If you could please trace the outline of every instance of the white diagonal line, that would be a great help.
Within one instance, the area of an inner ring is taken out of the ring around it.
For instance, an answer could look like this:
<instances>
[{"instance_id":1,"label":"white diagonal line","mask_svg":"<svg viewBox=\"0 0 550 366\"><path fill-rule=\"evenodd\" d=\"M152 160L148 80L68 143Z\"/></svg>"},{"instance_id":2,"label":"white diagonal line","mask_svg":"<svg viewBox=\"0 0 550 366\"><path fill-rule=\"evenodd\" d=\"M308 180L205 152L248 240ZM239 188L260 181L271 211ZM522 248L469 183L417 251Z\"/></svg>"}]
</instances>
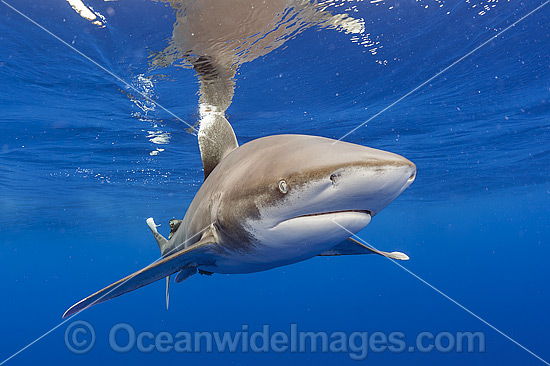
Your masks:
<instances>
[{"instance_id":1,"label":"white diagonal line","mask_svg":"<svg viewBox=\"0 0 550 366\"><path fill-rule=\"evenodd\" d=\"M73 46L62 39L58 36L11 5L4 0L0 0L4 4L17 13L56 39L83 57L110 75L119 81L124 84L127 89L131 89L140 95L148 101L158 106L163 110L181 122L187 125L192 130L196 133L198 132L196 128L191 125L163 106L157 101L153 100L144 93L140 91L129 83L88 56Z\"/></svg>"},{"instance_id":2,"label":"white diagonal line","mask_svg":"<svg viewBox=\"0 0 550 366\"><path fill-rule=\"evenodd\" d=\"M404 270L429 287L434 290L459 307L477 319L521 348L542 362L549 366L550 364L539 356L512 338L476 314L455 300L408 269L399 263L395 260L385 257L389 260ZM334 223L364 244L368 246L373 247L360 237L341 225L335 221L331 219Z\"/></svg>"},{"instance_id":3,"label":"white diagonal line","mask_svg":"<svg viewBox=\"0 0 550 366\"><path fill-rule=\"evenodd\" d=\"M401 97L353 129L334 142L332 143L334 144L339 141L340 141L380 115L400 102L427 84L471 55L481 48L513 27L534 13L542 8L550 2L550 0L548 0L533 10L516 21L512 24L496 34L472 50L465 55L458 59L448 66Z\"/></svg>"},{"instance_id":4,"label":"white diagonal line","mask_svg":"<svg viewBox=\"0 0 550 366\"><path fill-rule=\"evenodd\" d=\"M392 260L394 263L407 272L423 283L431 288L470 314L491 328L495 331L503 336L524 350L544 363L549 366L550 366L550 363L549 363L527 348L503 332L485 320L462 305L455 300L444 293L420 277L396 261ZM365 243L363 239L360 240ZM357 235L356 237L360 239Z\"/></svg>"},{"instance_id":5,"label":"white diagonal line","mask_svg":"<svg viewBox=\"0 0 550 366\"><path fill-rule=\"evenodd\" d=\"M73 317L70 317L60 323L53 328L36 339L6 359L0 363L0 366L3 365L10 360L40 340L45 337L58 328L66 322L72 318Z\"/></svg>"},{"instance_id":6,"label":"white diagonal line","mask_svg":"<svg viewBox=\"0 0 550 366\"><path fill-rule=\"evenodd\" d=\"M0 366L4 365L7 362L19 354L24 351L37 342L48 335L52 332L71 319L83 311L84 311L95 304L103 298L119 287L133 278L135 276L131 276L126 280L122 282L109 291L99 298L94 301L89 305L78 312L72 315L39 337L34 340L6 359L4 361L0 362ZM200 231L193 235L189 238L169 251L167 254L170 254L175 251L190 240L203 232L213 224L210 224ZM160 260L164 258L164 256L161 256L150 264L149 266Z\"/></svg>"}]
</instances>

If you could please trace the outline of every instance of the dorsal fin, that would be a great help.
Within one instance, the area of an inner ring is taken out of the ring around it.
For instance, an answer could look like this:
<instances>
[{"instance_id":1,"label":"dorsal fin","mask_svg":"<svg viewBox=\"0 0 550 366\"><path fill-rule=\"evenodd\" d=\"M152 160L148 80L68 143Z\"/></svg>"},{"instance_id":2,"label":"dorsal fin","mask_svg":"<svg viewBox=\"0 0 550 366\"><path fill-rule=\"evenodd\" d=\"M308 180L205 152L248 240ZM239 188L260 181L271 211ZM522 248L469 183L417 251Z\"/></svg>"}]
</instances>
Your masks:
<instances>
[{"instance_id":1,"label":"dorsal fin","mask_svg":"<svg viewBox=\"0 0 550 366\"><path fill-rule=\"evenodd\" d=\"M220 161L232 151L238 147L236 136L230 124L221 112L213 110L216 107L207 107L201 104L201 117L200 128L198 134L198 139L201 156L203 164L205 180L213 169L218 165Z\"/></svg>"}]
</instances>

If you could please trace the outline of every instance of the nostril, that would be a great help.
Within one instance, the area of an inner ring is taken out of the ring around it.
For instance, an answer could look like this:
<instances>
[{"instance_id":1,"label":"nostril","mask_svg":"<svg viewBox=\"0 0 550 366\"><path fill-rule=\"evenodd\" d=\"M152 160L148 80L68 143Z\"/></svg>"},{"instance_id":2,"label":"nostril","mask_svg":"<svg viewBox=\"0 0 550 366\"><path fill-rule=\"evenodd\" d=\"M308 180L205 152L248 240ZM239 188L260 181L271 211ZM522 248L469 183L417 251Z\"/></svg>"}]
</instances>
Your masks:
<instances>
[{"instance_id":1,"label":"nostril","mask_svg":"<svg viewBox=\"0 0 550 366\"><path fill-rule=\"evenodd\" d=\"M415 180L416 176L416 170L414 170L410 176L408 180L408 182L411 182Z\"/></svg>"}]
</instances>

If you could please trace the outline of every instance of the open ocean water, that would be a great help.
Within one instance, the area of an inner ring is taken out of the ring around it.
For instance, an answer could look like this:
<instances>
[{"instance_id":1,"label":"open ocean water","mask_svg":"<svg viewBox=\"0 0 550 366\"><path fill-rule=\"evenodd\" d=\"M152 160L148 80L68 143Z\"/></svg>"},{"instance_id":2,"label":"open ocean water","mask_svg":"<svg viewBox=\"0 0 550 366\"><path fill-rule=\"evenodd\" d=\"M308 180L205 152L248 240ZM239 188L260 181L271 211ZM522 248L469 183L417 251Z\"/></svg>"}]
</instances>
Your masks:
<instances>
[{"instance_id":1,"label":"open ocean water","mask_svg":"<svg viewBox=\"0 0 550 366\"><path fill-rule=\"evenodd\" d=\"M158 248L144 221L152 215L165 235L169 219L182 217L204 179L196 135L188 128L199 121L196 71L174 64L152 67L152 59L169 45L177 15L169 3L153 1L45 1L10 0L0 2L0 343L0 363L43 335L41 339L7 361L6 365L41 364L262 364L549 365L550 294L550 6L547 1L452 0L325 2L331 12L363 19L365 30L359 35L313 26L290 36L283 46L241 65L236 76L236 92L226 114L241 144L266 135L293 133L326 136L397 153L417 164L417 180L358 235L381 250L407 252L411 261L397 263L379 256L322 257L256 274L195 276L180 284L172 284L169 310L165 309L164 280L86 310L60 326L62 313L74 302L158 259ZM293 337L293 331L321 333L316 351L310 343L283 346L273 338ZM219 350L215 334L242 337L234 350ZM476 338L472 350L458 346L460 333ZM74 10L70 3L89 7L96 24ZM198 347L176 342L203 331ZM323 348L323 334L328 337L328 350ZM208 336L213 337L213 350L208 350ZM94 329L76 331L83 324ZM235 1L236 8L248 2Z\"/></svg>"}]
</instances>

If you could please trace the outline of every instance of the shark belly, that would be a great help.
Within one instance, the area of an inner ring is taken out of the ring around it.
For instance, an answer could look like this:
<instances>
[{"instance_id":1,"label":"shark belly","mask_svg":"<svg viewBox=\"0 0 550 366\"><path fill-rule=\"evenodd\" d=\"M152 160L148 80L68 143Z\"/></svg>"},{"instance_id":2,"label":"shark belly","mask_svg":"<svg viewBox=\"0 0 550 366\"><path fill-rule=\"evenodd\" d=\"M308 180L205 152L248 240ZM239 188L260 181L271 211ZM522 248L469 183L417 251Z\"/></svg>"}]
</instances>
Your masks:
<instances>
[{"instance_id":1,"label":"shark belly","mask_svg":"<svg viewBox=\"0 0 550 366\"><path fill-rule=\"evenodd\" d=\"M258 272L299 262L316 256L350 237L350 232L357 233L369 224L371 215L361 212L339 212L337 213L329 213L286 220L266 230L252 229L252 233L255 239L245 250L240 245L237 250L230 240L220 243L226 251L217 257L214 265L200 266L203 270L215 273L230 274L239 274Z\"/></svg>"}]
</instances>

